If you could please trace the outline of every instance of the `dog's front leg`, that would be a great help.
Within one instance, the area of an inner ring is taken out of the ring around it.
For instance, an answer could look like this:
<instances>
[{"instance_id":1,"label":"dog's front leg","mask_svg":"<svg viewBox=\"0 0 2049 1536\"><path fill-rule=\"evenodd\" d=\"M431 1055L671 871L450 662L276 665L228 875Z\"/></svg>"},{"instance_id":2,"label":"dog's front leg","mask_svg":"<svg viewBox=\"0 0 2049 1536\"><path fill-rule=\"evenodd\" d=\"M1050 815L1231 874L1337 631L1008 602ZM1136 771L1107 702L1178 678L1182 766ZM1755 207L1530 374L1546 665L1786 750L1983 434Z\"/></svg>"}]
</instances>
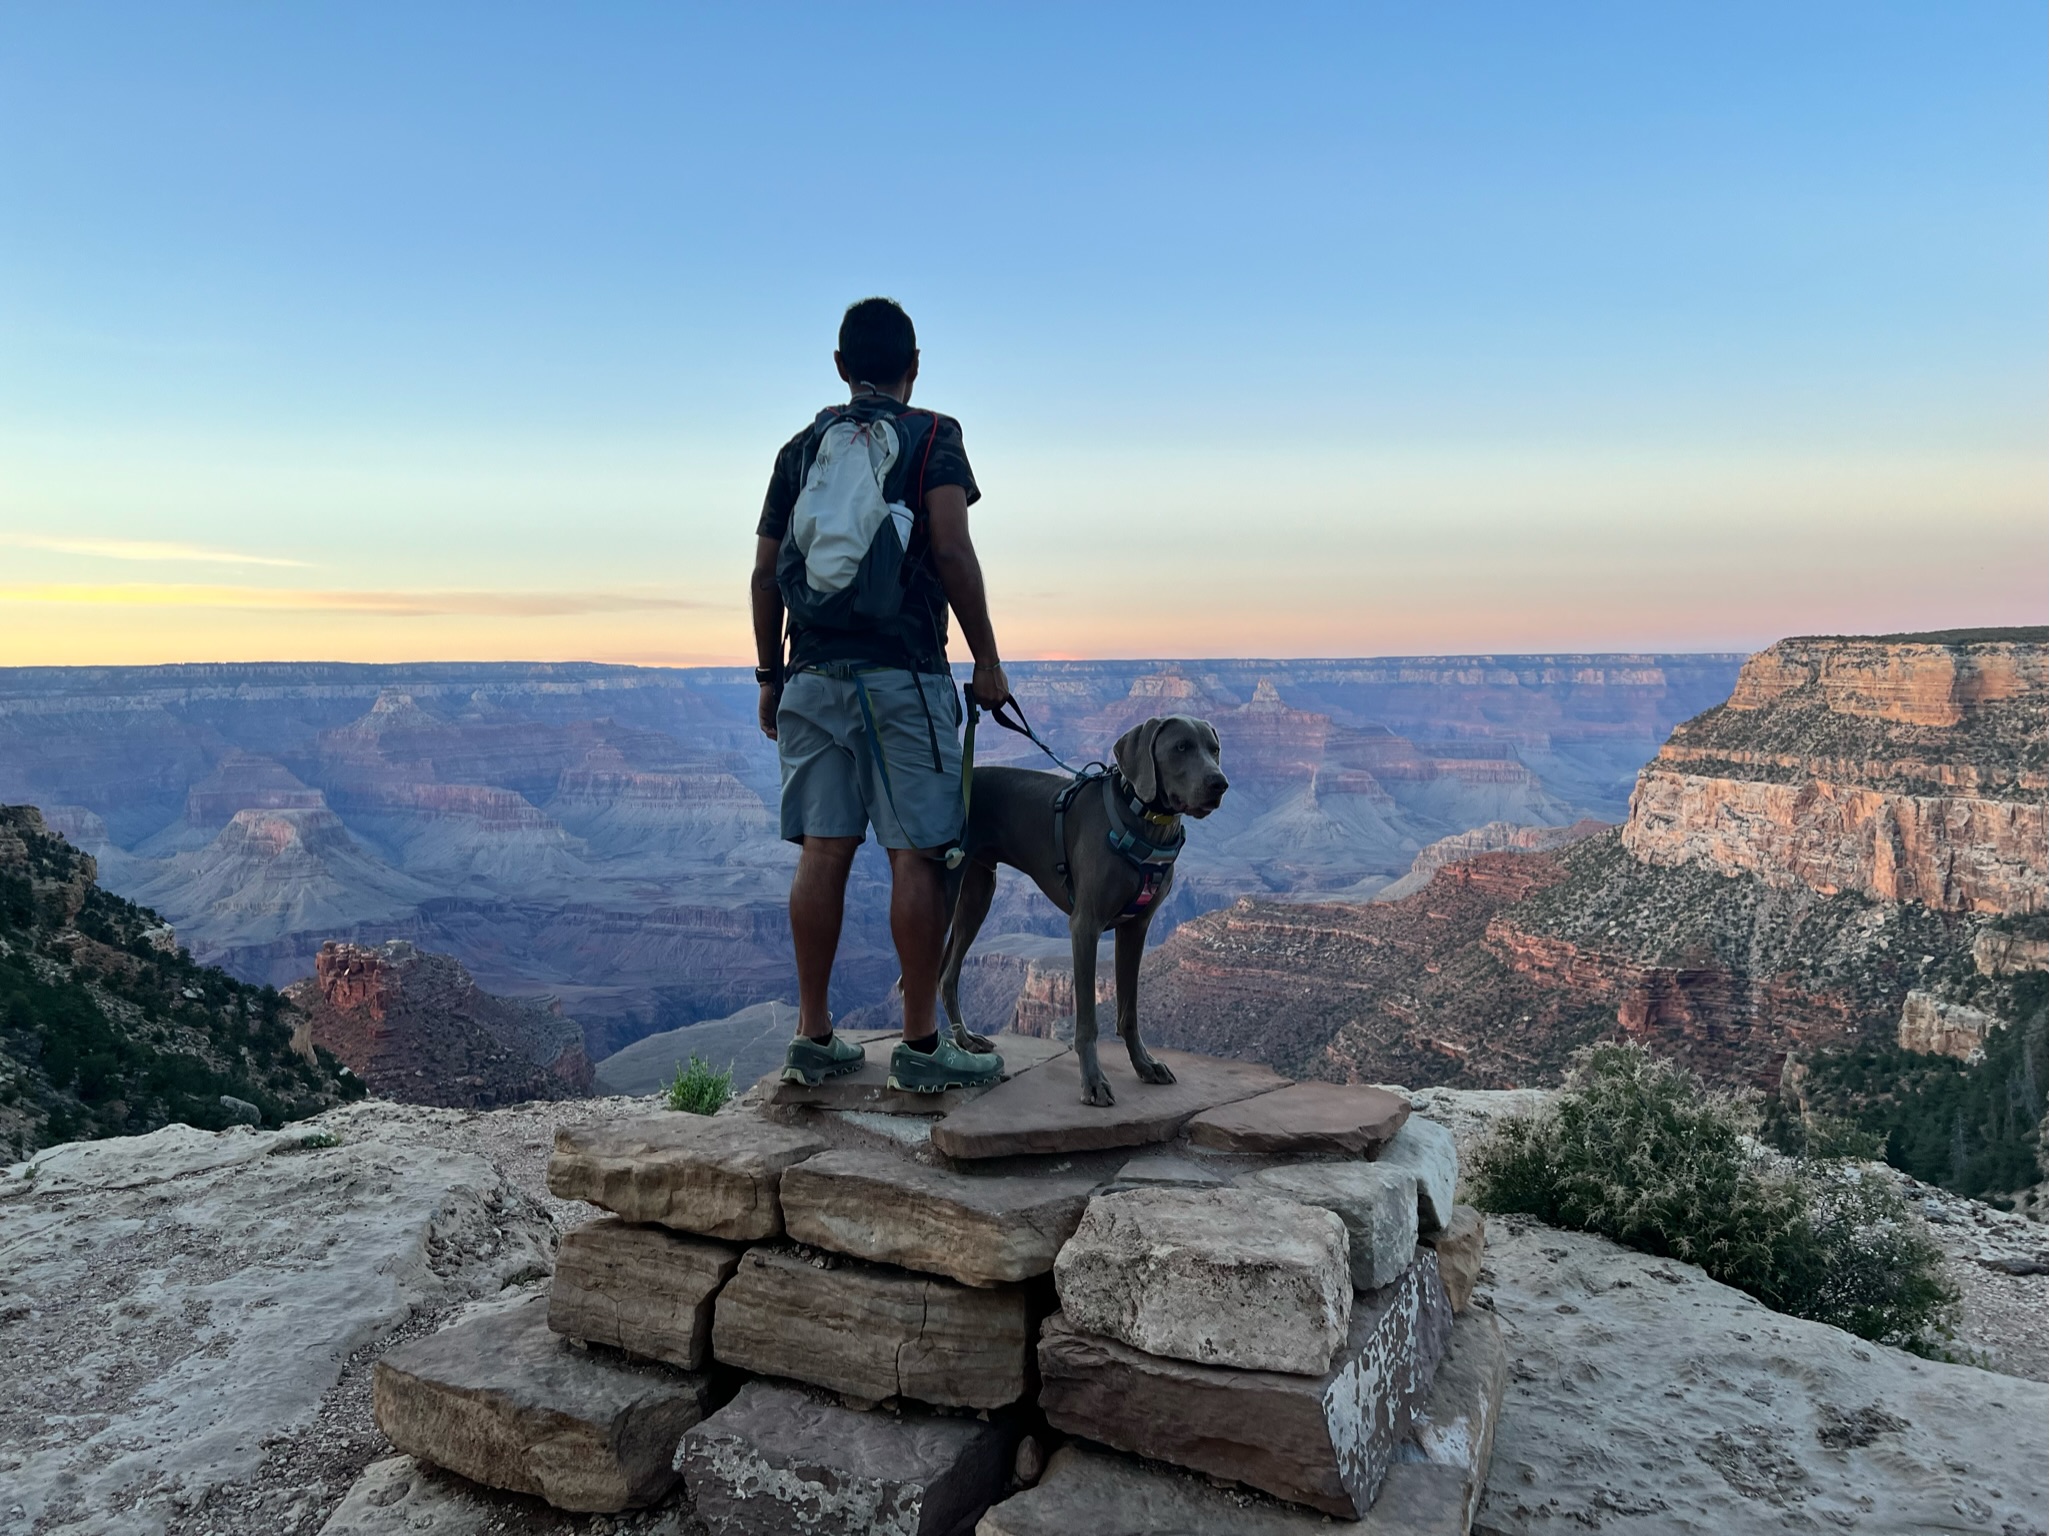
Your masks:
<instances>
[{"instance_id":1,"label":"dog's front leg","mask_svg":"<svg viewBox=\"0 0 2049 1536\"><path fill-rule=\"evenodd\" d=\"M1170 1069L1150 1056L1142 1040L1138 1021L1137 1000L1140 970L1150 918L1150 912L1145 917L1125 922L1115 929L1115 965L1117 1029L1124 1042L1134 1070L1141 1082L1158 1085L1171 1084L1176 1080Z\"/></svg>"},{"instance_id":2,"label":"dog's front leg","mask_svg":"<svg viewBox=\"0 0 2049 1536\"><path fill-rule=\"evenodd\" d=\"M1111 1106L1115 1097L1100 1067L1097 1049L1096 982L1097 949L1102 929L1101 921L1079 902L1070 918L1075 998L1075 1028L1074 1049L1080 1065L1082 1081L1082 1102L1094 1106Z\"/></svg>"}]
</instances>

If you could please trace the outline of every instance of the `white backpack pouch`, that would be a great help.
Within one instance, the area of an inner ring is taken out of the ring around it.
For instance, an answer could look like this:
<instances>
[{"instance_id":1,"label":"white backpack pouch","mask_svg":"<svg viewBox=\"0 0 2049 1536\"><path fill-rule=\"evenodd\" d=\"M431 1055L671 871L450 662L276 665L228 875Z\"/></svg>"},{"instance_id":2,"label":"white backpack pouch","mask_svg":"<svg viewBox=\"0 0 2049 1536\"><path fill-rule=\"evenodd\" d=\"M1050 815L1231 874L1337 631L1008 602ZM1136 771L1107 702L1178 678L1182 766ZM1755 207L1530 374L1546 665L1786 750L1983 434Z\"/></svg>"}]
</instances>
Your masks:
<instances>
[{"instance_id":1,"label":"white backpack pouch","mask_svg":"<svg viewBox=\"0 0 2049 1536\"><path fill-rule=\"evenodd\" d=\"M900 546L907 548L913 519L909 507L885 502L883 486L898 454L898 436L887 418L864 421L843 417L826 429L792 513L790 535L804 557L807 583L814 591L827 594L842 591L851 583L886 521Z\"/></svg>"}]
</instances>

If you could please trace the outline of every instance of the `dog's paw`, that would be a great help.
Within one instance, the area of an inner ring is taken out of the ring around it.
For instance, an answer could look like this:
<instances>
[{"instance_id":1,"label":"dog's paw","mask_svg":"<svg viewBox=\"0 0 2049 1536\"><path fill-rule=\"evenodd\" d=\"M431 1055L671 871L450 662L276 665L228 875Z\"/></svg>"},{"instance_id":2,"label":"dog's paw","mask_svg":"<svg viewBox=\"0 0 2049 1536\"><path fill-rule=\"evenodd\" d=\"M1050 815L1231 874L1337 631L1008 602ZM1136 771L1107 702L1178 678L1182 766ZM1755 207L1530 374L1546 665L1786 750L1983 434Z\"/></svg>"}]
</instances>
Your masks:
<instances>
[{"instance_id":1,"label":"dog's paw","mask_svg":"<svg viewBox=\"0 0 2049 1536\"><path fill-rule=\"evenodd\" d=\"M988 1037L962 1030L956 1033L956 1043L961 1048L973 1054L990 1054L996 1050L995 1042Z\"/></svg>"},{"instance_id":2,"label":"dog's paw","mask_svg":"<svg viewBox=\"0 0 2049 1536\"><path fill-rule=\"evenodd\" d=\"M1142 1062L1134 1062L1135 1071L1142 1081L1155 1085L1167 1085L1176 1082L1174 1074L1168 1067L1154 1059L1148 1058Z\"/></svg>"},{"instance_id":3,"label":"dog's paw","mask_svg":"<svg viewBox=\"0 0 2049 1536\"><path fill-rule=\"evenodd\" d=\"M1107 1081L1099 1075L1092 1081L1084 1081L1081 1102L1094 1107L1109 1107L1114 1105L1114 1095Z\"/></svg>"}]
</instances>

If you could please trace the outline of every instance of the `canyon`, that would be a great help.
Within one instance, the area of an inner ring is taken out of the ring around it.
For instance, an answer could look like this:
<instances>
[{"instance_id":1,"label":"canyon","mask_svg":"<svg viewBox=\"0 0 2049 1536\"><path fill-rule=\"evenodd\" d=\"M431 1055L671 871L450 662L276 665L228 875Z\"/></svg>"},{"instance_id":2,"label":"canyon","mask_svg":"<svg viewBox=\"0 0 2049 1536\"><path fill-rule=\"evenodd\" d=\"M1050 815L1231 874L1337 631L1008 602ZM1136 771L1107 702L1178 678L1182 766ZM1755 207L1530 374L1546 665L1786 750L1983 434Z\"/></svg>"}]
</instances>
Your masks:
<instances>
[{"instance_id":1,"label":"canyon","mask_svg":"<svg viewBox=\"0 0 2049 1536\"><path fill-rule=\"evenodd\" d=\"M1746 662L1729 700L1682 724L1639 776L1620 829L1480 830L1419 856L1416 873L1369 904L1250 897L1186 923L1146 960L1148 1037L1348 1082L1387 1075L1492 1089L1553 1081L1578 1045L1618 1034L1641 1040L1726 1084L1776 1088L1790 1058L1862 1045L1967 1054L1986 1033L2029 1013L2049 918L2049 629L1900 637L1786 640Z\"/></svg>"},{"instance_id":2,"label":"canyon","mask_svg":"<svg viewBox=\"0 0 2049 1536\"><path fill-rule=\"evenodd\" d=\"M645 1036L791 996L784 901L794 851L777 838L775 752L754 727L755 690L745 670L510 664L278 664L0 669L0 801L40 806L49 825L95 858L103 885L165 914L195 958L252 983L285 986L312 975L324 943L378 947L393 939L455 958L490 994L553 997L581 1028L591 1062ZM1424 846L1493 822L1548 827L1621 819L1635 772L1678 723L1728 696L1740 657L1591 655L1306 661L1038 662L1013 668L1015 691L1042 734L1074 762L1105 755L1120 731L1153 713L1198 713L1217 723L1234 786L1222 810L1199 827L1158 933L1242 899L1366 899L1406 873ZM887 871L871 846L858 861L834 1004L844 1014L882 1002L895 972L880 898ZM1063 933L1058 913L1019 881L1006 881L986 931L993 959L1007 938L1020 992L1051 984L1031 941ZM1007 732L980 732L981 761L1027 763L1036 751ZM978 1007L1002 1010L1005 979L993 976ZM1036 1027L1048 1027L1057 997L1034 1003Z\"/></svg>"}]
</instances>

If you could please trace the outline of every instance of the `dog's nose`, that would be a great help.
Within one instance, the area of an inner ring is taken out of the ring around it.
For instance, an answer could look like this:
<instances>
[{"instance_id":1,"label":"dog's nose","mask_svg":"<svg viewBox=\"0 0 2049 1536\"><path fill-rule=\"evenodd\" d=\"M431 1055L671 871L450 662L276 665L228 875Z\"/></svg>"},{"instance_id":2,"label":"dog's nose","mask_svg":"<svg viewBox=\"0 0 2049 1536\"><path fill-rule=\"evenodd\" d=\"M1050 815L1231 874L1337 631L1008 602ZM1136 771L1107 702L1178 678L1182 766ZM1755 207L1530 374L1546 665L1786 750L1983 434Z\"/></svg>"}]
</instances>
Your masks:
<instances>
[{"instance_id":1,"label":"dog's nose","mask_svg":"<svg viewBox=\"0 0 2049 1536\"><path fill-rule=\"evenodd\" d=\"M1230 786L1227 779L1221 773L1210 776L1206 781L1205 788L1212 804L1219 802Z\"/></svg>"}]
</instances>

